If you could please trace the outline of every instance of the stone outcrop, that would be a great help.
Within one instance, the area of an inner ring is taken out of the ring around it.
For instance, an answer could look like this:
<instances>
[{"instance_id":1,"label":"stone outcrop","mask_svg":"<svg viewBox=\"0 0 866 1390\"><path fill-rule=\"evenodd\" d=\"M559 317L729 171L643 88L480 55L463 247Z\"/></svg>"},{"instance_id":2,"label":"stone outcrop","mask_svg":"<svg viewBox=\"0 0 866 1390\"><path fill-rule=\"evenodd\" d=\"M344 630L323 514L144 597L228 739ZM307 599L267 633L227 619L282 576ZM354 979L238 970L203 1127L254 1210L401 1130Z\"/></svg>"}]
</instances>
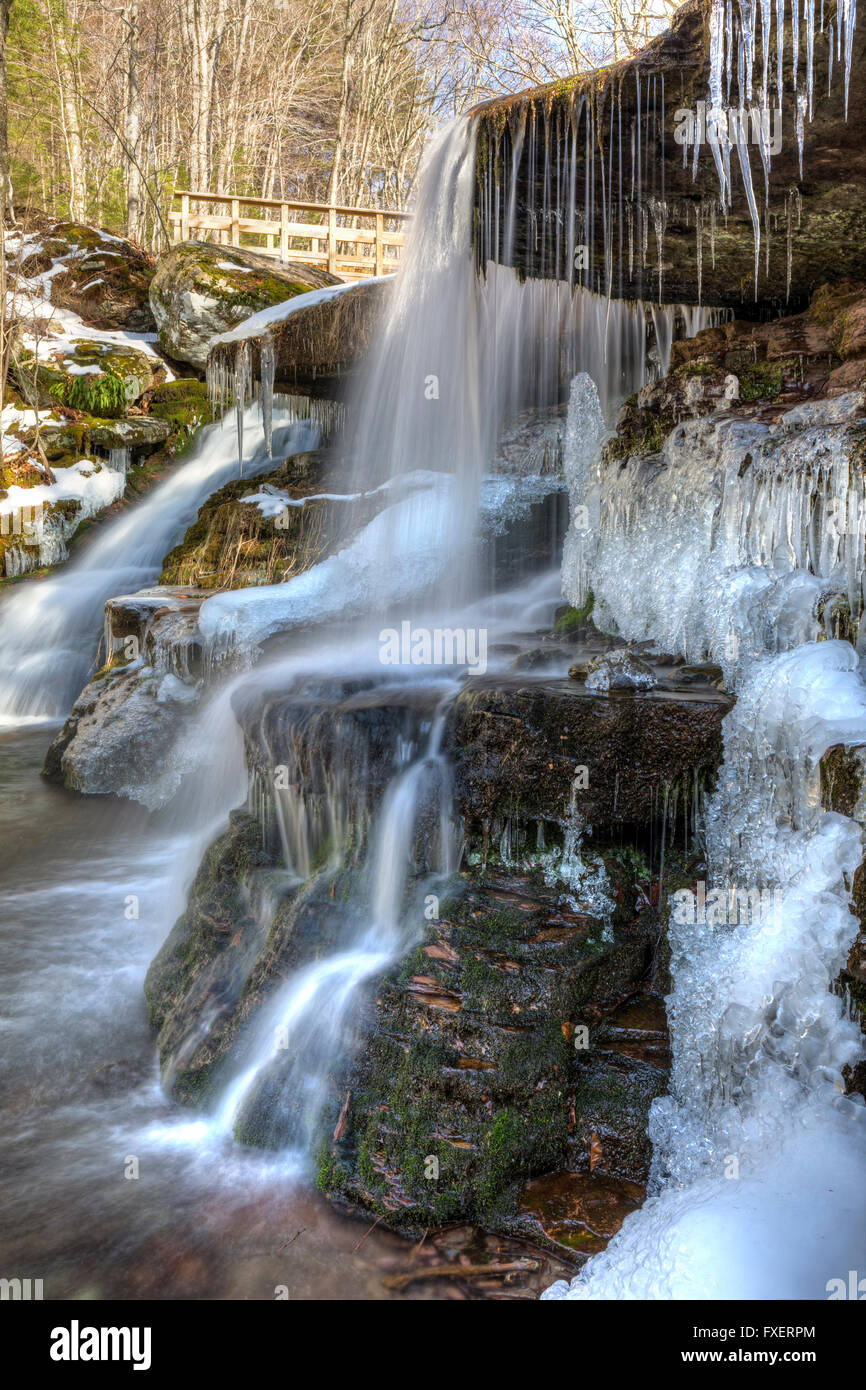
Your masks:
<instances>
[{"instance_id":1,"label":"stone outcrop","mask_svg":"<svg viewBox=\"0 0 866 1390\"><path fill-rule=\"evenodd\" d=\"M253 378L258 379L261 367L261 348L265 335L273 347L275 358L275 376L277 389L307 391L317 395L335 391L343 377L363 359L384 311L391 288L387 280L377 280L356 284L320 302L299 308L268 326L266 330L245 334ZM213 345L209 360L211 371L233 372L236 343Z\"/></svg>"},{"instance_id":2,"label":"stone outcrop","mask_svg":"<svg viewBox=\"0 0 866 1390\"><path fill-rule=\"evenodd\" d=\"M173 247L160 261L150 288L150 304L158 329L160 346L168 356L204 372L212 339L257 312L314 289L340 282L316 267L289 264L284 266L251 252L200 242L186 242Z\"/></svg>"},{"instance_id":3,"label":"stone outcrop","mask_svg":"<svg viewBox=\"0 0 866 1390\"><path fill-rule=\"evenodd\" d=\"M669 374L647 385L624 403L618 416L616 435L606 444L604 456L608 463L631 456L657 454L671 431L682 422L716 414L771 423L784 413L793 425L795 408L824 401L822 419L828 424L851 417L851 401L866 389L866 282L844 281L820 286L804 312L758 324L735 319L673 343Z\"/></svg>"},{"instance_id":4,"label":"stone outcrop","mask_svg":"<svg viewBox=\"0 0 866 1390\"><path fill-rule=\"evenodd\" d=\"M417 946L364 992L356 1025L361 1047L337 1066L320 1132L319 1183L336 1200L367 1208L409 1232L461 1218L556 1244L572 1258L591 1251L642 1196L650 1160L645 1121L652 1098L666 1089L667 1054L658 991L665 988L664 957L658 950L658 785L685 787L712 776L721 752L719 726L729 702L710 682L682 688L662 665L652 694L592 695L575 678L549 682L543 675L471 681L452 709L446 740L454 766L457 809L466 831L465 871L453 879L432 921L419 914ZM208 1106L233 1065L235 1050L280 981L345 940L359 906L358 871L373 814L394 772L395 730L415 739L436 692L317 680L290 692L263 679L235 701L257 787L268 805L275 763L290 746L291 796L304 802L303 824L323 823L335 775L347 789L345 841L313 843L305 882L286 877L273 814L239 811L205 858L187 907L150 970L146 988L167 1086L184 1102ZM242 1116L239 1138L266 1147L285 1145L296 1121L278 1076L272 1076ZM582 868L607 883L607 907L557 876L564 834L593 815ZM540 1174L558 1174L570 1216L558 1224L550 1215L551 1195L531 1185ZM584 652L586 627L550 636L568 659ZM684 849L669 831L665 885L685 872ZM430 851L432 823L425 819L415 849L422 870ZM628 1015L628 1000L652 1014L652 1026Z\"/></svg>"},{"instance_id":5,"label":"stone outcrop","mask_svg":"<svg viewBox=\"0 0 866 1390\"><path fill-rule=\"evenodd\" d=\"M197 703L202 653L195 640L195 620L202 596L193 590L163 587L113 599L106 604L106 662L80 694L65 724L48 750L42 775L71 789L82 793L134 795L139 786L157 778L163 762ZM156 661L158 640L170 626L177 665L183 677Z\"/></svg>"},{"instance_id":6,"label":"stone outcrop","mask_svg":"<svg viewBox=\"0 0 866 1390\"><path fill-rule=\"evenodd\" d=\"M334 496L315 496L321 485L324 461L321 454L294 455L260 481L248 478L229 483L210 497L178 546L164 558L160 584L195 585L203 590L222 590L283 582L337 551L363 523L371 518L382 504L382 497L371 498L367 508Z\"/></svg>"}]
</instances>

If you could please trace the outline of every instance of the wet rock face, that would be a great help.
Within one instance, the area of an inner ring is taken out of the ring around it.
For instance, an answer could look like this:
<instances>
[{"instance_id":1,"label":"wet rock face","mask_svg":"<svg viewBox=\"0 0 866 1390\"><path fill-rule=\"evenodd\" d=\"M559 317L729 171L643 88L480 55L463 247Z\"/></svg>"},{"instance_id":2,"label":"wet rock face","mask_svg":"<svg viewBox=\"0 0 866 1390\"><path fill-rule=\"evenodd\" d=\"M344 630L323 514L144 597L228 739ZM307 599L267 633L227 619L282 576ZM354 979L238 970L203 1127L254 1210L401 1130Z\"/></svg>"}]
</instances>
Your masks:
<instances>
[{"instance_id":1,"label":"wet rock face","mask_svg":"<svg viewBox=\"0 0 866 1390\"><path fill-rule=\"evenodd\" d=\"M466 828L466 864L431 911L418 901L415 945L384 977L363 988L338 1062L329 1066L326 1104L315 1129L319 1184L336 1200L383 1215L390 1225L413 1231L460 1218L550 1242L574 1258L597 1247L646 1182L650 1155L645 1126L649 1105L666 1088L666 1036L658 1002L627 1012L627 1002L665 985L657 937L658 864L593 830L586 882L604 874L606 906L533 861L515 828L510 863L491 847L491 826L506 816L527 829L538 814L552 844L578 809L571 799L576 749L599 775L620 760L619 785L594 806L610 823L639 822L649 847L657 798L643 776L635 732L651 704L660 708L647 749L671 742L667 703L661 697L589 696L568 679L550 683L527 677L496 692L473 686L458 700L447 737L457 769L457 808ZM364 846L401 745L417 744L440 695L429 688L307 678L288 691L264 673L235 699L260 813L239 812L205 858L185 912L154 963L146 987L166 1085L183 1102L210 1107L237 1065L271 995L298 967L328 956L352 939L365 912ZM299 1127L297 1059L288 1055L269 1066L236 1121L235 1135L247 1144L278 1148L294 1142ZM664 770L671 779L694 758L707 772L719 756L718 723L728 703L713 687L700 687L700 698L667 692L685 733ZM571 1215L555 1222L543 1199L524 1185L541 1173L561 1174ZM413 854L418 875L435 866L434 817L420 817ZM675 882L681 855L670 827L664 883ZM479 801L486 780L478 759L485 759L495 801ZM541 787L534 759L556 764ZM501 723L511 734L506 745L488 731ZM135 622L134 606L116 623ZM566 727L578 742L559 743Z\"/></svg>"},{"instance_id":2,"label":"wet rock face","mask_svg":"<svg viewBox=\"0 0 866 1390\"><path fill-rule=\"evenodd\" d=\"M174 247L160 261L150 289L150 305L158 328L160 347L174 360L186 362L201 372L205 369L212 339L256 313L311 290L339 282L329 274L314 267L294 265L282 266L247 251L190 241Z\"/></svg>"},{"instance_id":3,"label":"wet rock face","mask_svg":"<svg viewBox=\"0 0 866 1390\"><path fill-rule=\"evenodd\" d=\"M340 549L360 527L372 518L383 499L371 497L368 503L315 496L320 489L331 491L323 482L324 459L320 453L291 456L262 479L242 479L225 485L203 504L197 518L180 543L164 559L160 582L169 585L194 585L207 590L221 590L284 582Z\"/></svg>"},{"instance_id":4,"label":"wet rock face","mask_svg":"<svg viewBox=\"0 0 866 1390\"><path fill-rule=\"evenodd\" d=\"M758 142L750 136L745 147L761 225L760 262L756 295L753 228L735 149L730 153L734 203L727 217L718 212L719 176L705 137L693 178L693 146L677 144L678 112L698 113L698 102L709 103L709 0L688 0L673 17L670 30L649 43L638 55L589 76L563 79L534 91L491 101L480 108L477 203L479 260L504 260L514 152L518 150L512 263L527 276L562 278L606 294L607 247L612 240L612 293L619 298L730 306L740 313L803 308L822 281L864 276L866 233L859 211L866 193L866 150L862 137L866 108L866 29L859 15L853 41L848 116L845 120L844 65L837 60L834 25L832 90L828 94L831 47L828 29L815 33L813 120L804 119L803 173L799 168L797 106L793 91L791 7L786 5L781 122L777 117L775 11L768 85L770 168L768 213L764 212L764 175ZM600 194L609 166L621 190L612 207ZM761 67L760 20L756 18L755 101L760 103ZM806 19L800 23L799 86L805 91ZM632 174L632 129L639 133L640 161ZM587 248L577 269L565 262L574 246ZM573 219L569 222L568 187L572 176L577 194ZM595 184L596 196L585 217L585 190ZM735 52L731 104L738 100ZM788 285L788 246L791 251L790 289ZM557 172L563 197L557 201Z\"/></svg>"},{"instance_id":5,"label":"wet rock face","mask_svg":"<svg viewBox=\"0 0 866 1390\"><path fill-rule=\"evenodd\" d=\"M862 331L866 318L866 282L847 280L838 285L821 285L805 312L758 324L738 319L701 331L692 338L678 340L672 345L670 370L664 378L648 384L621 406L615 435L605 445L603 457L606 463L660 453L667 438L678 425L707 417L752 420L764 425L780 420L789 431L800 425L841 423L859 413L851 407L866 388L866 343Z\"/></svg>"},{"instance_id":6,"label":"wet rock face","mask_svg":"<svg viewBox=\"0 0 866 1390\"><path fill-rule=\"evenodd\" d=\"M319 1151L319 1183L331 1196L382 1214L389 1223L414 1233L449 1220L471 1219L493 1229L521 1232L579 1253L599 1248L596 1221L583 1226L581 1235L561 1230L548 1220L542 1193L535 1191L534 1174L555 1173L565 1184L582 1174L590 1206L602 1199L601 1189L642 1197L649 1164L646 1118L652 1097L665 1091L667 1059L662 1045L650 1063L615 1054L619 1003L652 971L651 925L632 912L633 889L623 864L608 864L623 892L623 906L606 941L597 918L562 906L558 894L531 877L499 869L461 876L438 921L426 924L415 952L377 986L363 1025L369 1037L352 1066L336 1078L328 1126ZM665 1034L664 1012L659 1000L658 1036Z\"/></svg>"},{"instance_id":7,"label":"wet rock face","mask_svg":"<svg viewBox=\"0 0 866 1390\"><path fill-rule=\"evenodd\" d=\"M597 657L593 658L589 666L585 681L585 688L594 693L605 693L611 691L639 691L652 689L657 683L652 667L627 649L618 649Z\"/></svg>"},{"instance_id":8,"label":"wet rock face","mask_svg":"<svg viewBox=\"0 0 866 1390\"><path fill-rule=\"evenodd\" d=\"M694 778L712 772L721 760L721 723L731 700L708 683L689 690L659 689L647 695L594 693L578 681L515 680L505 684L490 677L470 681L456 703L454 735L455 776L463 817L481 842L495 834L494 827L514 817L534 844L534 825L563 823L572 794L585 823L597 827L641 824L651 817L659 785L681 782L689 786Z\"/></svg>"},{"instance_id":9,"label":"wet rock face","mask_svg":"<svg viewBox=\"0 0 866 1390\"><path fill-rule=\"evenodd\" d=\"M179 1100L206 1105L247 1045L264 1005L298 967L334 954L371 922L362 871L372 814L398 769L399 739L416 744L431 715L431 692L420 697L410 689L377 690L370 681L336 683L310 679L289 691L264 679L258 691L236 704L236 716L244 731L259 816L235 812L229 829L207 852L184 912L152 965L146 985L166 1085ZM299 1119L293 1108L303 1090L302 1077L293 1078L292 1065L303 1060L285 1052L261 1081L238 1122L238 1138L257 1146L283 1148L295 1139ZM427 833L417 836L417 872L424 872L432 840Z\"/></svg>"}]
</instances>

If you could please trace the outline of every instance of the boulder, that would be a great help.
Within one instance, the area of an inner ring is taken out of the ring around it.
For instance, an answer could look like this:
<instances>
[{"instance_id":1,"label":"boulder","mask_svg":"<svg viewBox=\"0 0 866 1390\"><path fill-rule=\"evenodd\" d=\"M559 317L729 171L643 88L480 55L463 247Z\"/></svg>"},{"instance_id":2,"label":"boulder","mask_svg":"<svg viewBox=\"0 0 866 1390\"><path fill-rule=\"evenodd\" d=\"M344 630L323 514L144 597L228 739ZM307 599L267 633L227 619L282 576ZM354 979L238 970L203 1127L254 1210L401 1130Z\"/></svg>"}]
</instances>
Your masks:
<instances>
[{"instance_id":1,"label":"boulder","mask_svg":"<svg viewBox=\"0 0 866 1390\"><path fill-rule=\"evenodd\" d=\"M292 264L284 265L251 252L199 242L187 242L174 246L160 261L150 288L150 305L157 325L160 347L174 360L186 362L201 372L206 367L209 348L214 338L257 312L314 289L339 283L333 276L317 268Z\"/></svg>"},{"instance_id":2,"label":"boulder","mask_svg":"<svg viewBox=\"0 0 866 1390\"><path fill-rule=\"evenodd\" d=\"M202 595L187 589L156 588L112 599L106 605L107 662L80 694L66 722L48 750L42 775L81 793L135 795L139 785L153 782L198 699L197 677L200 669L200 650L196 642L195 620ZM170 637L172 670L156 669L153 660L158 644Z\"/></svg>"},{"instance_id":3,"label":"boulder","mask_svg":"<svg viewBox=\"0 0 866 1390\"><path fill-rule=\"evenodd\" d=\"M155 261L137 246L126 240L74 222L53 224L44 243L42 255L67 261L67 267L51 277L50 300L56 307L76 313L87 326L102 330L125 330L135 332L152 332L155 325L149 302L149 290L155 267Z\"/></svg>"}]
</instances>

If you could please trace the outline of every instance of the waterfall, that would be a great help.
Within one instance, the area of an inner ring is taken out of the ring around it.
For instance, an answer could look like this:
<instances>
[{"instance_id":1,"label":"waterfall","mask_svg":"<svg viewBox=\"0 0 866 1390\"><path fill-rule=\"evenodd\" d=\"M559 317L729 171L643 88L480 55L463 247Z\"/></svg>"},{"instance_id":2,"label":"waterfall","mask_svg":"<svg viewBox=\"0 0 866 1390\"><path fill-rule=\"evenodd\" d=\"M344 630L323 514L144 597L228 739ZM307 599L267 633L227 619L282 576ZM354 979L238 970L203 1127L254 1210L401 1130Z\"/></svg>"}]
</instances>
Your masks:
<instances>
[{"instance_id":1,"label":"waterfall","mask_svg":"<svg viewBox=\"0 0 866 1390\"><path fill-rule=\"evenodd\" d=\"M832 988L854 935L850 885L863 853L860 826L850 818L821 809L820 760L830 747L866 744L866 691L855 647L834 637L840 614L862 614L864 573L863 497L847 431L858 402L850 397L824 406L825 418L796 407L772 427L750 421L688 422L669 436L660 469L632 459L626 468L601 469L601 522L589 563L599 625L628 639L650 638L664 649L721 660L738 702L724 722L724 762L705 816L710 911L690 893L674 894L670 915L673 991L668 1002L674 1061L670 1095L654 1103L649 1126L654 1148L650 1199L572 1285L556 1284L545 1298L824 1298L827 1282L861 1263L864 1108L861 1097L846 1097L841 1069L861 1056L859 1029ZM563 587L575 600L585 587L586 550L578 566L567 550Z\"/></svg>"},{"instance_id":2,"label":"waterfall","mask_svg":"<svg viewBox=\"0 0 866 1390\"><path fill-rule=\"evenodd\" d=\"M138 590L156 581L164 556L181 538L207 497L238 474L238 451L234 433L227 423L217 423L201 430L189 459L141 503L106 525L66 570L42 583L20 587L0 602L0 722L15 724L23 719L57 718L67 712L95 665L106 599ZM320 431L293 406L281 407L278 399L275 420L280 451L286 455L316 448ZM262 472L271 467L258 405L246 410L247 442L254 442L248 473Z\"/></svg>"},{"instance_id":3,"label":"waterfall","mask_svg":"<svg viewBox=\"0 0 866 1390\"><path fill-rule=\"evenodd\" d=\"M472 249L477 123L462 117L433 141L421 171L415 226L381 326L355 384L348 414L347 449L358 493L387 484L395 500L344 551L288 583L220 594L204 603L200 627L216 656L236 647L252 650L272 635L318 621L381 610L398 601L406 618L435 591L446 608L465 600L477 584L477 527L482 477L489 470L504 426L526 408L551 409L565 399L574 373L587 372L597 385L607 423L612 425L619 404L646 382L649 305L607 299L565 279L521 279L513 268L490 261L479 270ZM675 321L683 323L689 337L714 319L715 312L662 305L655 314L661 359L669 357ZM212 385L222 399L232 370L223 359ZM234 369L244 378L243 360Z\"/></svg>"}]
</instances>

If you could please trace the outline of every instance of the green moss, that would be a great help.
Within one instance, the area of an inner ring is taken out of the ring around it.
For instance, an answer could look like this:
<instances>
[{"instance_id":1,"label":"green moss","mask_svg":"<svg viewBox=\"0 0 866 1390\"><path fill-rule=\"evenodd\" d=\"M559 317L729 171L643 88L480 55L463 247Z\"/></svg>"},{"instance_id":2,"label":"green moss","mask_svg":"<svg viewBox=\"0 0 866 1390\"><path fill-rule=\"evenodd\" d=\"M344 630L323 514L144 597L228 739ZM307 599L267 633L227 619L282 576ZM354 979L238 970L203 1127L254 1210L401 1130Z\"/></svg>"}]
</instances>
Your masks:
<instances>
[{"instance_id":1,"label":"green moss","mask_svg":"<svg viewBox=\"0 0 866 1390\"><path fill-rule=\"evenodd\" d=\"M666 430L662 420L657 416L647 416L647 412L639 412L640 423L632 430L628 430L618 434L604 446L604 456L607 460L637 456L653 455L661 451L666 435Z\"/></svg>"},{"instance_id":2,"label":"green moss","mask_svg":"<svg viewBox=\"0 0 866 1390\"><path fill-rule=\"evenodd\" d=\"M151 409L156 404L177 404L188 405L195 401L202 404L207 403L207 385L196 378L181 378L170 382L163 383L154 388L150 394Z\"/></svg>"},{"instance_id":3,"label":"green moss","mask_svg":"<svg viewBox=\"0 0 866 1390\"><path fill-rule=\"evenodd\" d=\"M696 359L685 363L675 369L671 376L676 378L683 379L696 376L704 378L716 375L720 369L718 365L703 359Z\"/></svg>"},{"instance_id":4,"label":"green moss","mask_svg":"<svg viewBox=\"0 0 866 1390\"><path fill-rule=\"evenodd\" d=\"M767 399L772 400L776 399L782 391L784 383L784 364L780 361L773 361L754 364L741 370L738 374L740 386L740 399L745 402Z\"/></svg>"},{"instance_id":5,"label":"green moss","mask_svg":"<svg viewBox=\"0 0 866 1390\"><path fill-rule=\"evenodd\" d=\"M585 602L579 609L569 605L564 612L559 615L554 624L554 632L559 635L567 634L584 624L590 616L594 607L594 594L590 589Z\"/></svg>"}]
</instances>

